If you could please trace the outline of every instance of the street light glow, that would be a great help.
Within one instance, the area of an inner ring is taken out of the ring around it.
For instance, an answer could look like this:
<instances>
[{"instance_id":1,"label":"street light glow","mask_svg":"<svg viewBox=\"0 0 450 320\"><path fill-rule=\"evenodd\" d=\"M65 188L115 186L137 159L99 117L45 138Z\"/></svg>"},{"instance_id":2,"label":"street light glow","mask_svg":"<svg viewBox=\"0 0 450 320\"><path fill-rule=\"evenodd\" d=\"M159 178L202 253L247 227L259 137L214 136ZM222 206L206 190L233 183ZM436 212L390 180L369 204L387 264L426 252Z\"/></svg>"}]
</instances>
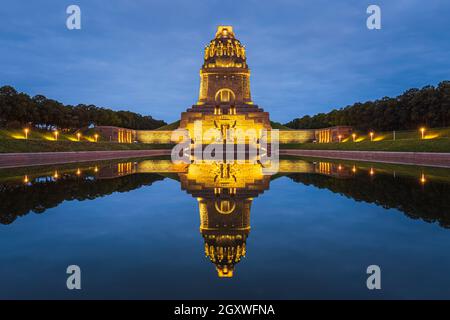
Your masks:
<instances>
[{"instance_id":1,"label":"street light glow","mask_svg":"<svg viewBox=\"0 0 450 320\"><path fill-rule=\"evenodd\" d=\"M421 183L424 184L426 183L426 179L424 174L422 173L420 180Z\"/></svg>"}]
</instances>

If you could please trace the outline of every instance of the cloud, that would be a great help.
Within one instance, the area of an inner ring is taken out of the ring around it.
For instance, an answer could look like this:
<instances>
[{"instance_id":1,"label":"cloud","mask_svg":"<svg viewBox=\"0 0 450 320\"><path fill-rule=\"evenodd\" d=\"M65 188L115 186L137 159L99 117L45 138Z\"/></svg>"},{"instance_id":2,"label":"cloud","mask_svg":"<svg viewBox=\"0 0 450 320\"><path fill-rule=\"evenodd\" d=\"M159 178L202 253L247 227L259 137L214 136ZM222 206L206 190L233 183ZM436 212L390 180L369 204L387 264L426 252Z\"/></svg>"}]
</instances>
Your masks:
<instances>
[{"instance_id":1,"label":"cloud","mask_svg":"<svg viewBox=\"0 0 450 320\"><path fill-rule=\"evenodd\" d=\"M334 2L324 1L230 1L225 4L221 1L171 2L111 1L107 3L95 1L78 1L82 11L82 31L68 31L65 27L65 6L48 0L32 3L21 0L8 3L0 14L2 29L0 33L0 77L5 84L15 85L19 90L34 94L40 93L67 103L90 103L115 109L127 109L171 121L178 119L181 112L197 100L199 80L198 72L202 62L203 46L213 37L216 24L233 24L238 37L247 47L248 61L252 71L251 87L254 101L271 113L272 119L283 122L307 114L313 114L360 101L398 94L411 87L435 84L447 77L450 67L448 56L450 49L447 17L450 12L450 4L438 0L425 2L415 0L379 1L382 11L382 31L370 31L365 27L366 9L369 2L356 0Z\"/></svg>"}]
</instances>

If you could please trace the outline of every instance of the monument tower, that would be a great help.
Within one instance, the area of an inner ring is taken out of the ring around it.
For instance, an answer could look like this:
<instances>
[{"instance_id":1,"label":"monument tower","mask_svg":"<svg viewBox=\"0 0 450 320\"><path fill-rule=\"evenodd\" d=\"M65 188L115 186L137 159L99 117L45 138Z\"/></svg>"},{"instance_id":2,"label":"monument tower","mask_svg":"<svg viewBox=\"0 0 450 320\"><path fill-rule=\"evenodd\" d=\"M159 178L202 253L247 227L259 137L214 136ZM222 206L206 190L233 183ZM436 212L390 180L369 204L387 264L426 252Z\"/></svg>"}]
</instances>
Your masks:
<instances>
[{"instance_id":1,"label":"monument tower","mask_svg":"<svg viewBox=\"0 0 450 320\"><path fill-rule=\"evenodd\" d=\"M181 115L180 128L187 128L192 139L193 135L193 123L201 119L203 130L215 128L225 134L230 128L246 130L252 128L259 132L263 129L270 130L269 114L260 108L252 102L250 88L250 70L247 64L245 47L236 38L232 26L219 26L213 40L205 47L204 56L204 62L200 71L200 86L198 102Z\"/></svg>"}]
</instances>

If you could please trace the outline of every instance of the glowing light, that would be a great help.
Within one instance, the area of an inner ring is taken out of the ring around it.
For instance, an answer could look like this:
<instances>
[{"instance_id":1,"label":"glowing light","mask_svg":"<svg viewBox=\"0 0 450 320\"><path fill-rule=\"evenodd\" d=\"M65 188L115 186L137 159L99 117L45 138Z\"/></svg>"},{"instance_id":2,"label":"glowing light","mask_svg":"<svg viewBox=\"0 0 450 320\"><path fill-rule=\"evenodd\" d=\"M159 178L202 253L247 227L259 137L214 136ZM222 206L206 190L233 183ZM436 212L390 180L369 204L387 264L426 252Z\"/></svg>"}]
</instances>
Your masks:
<instances>
[{"instance_id":1,"label":"glowing light","mask_svg":"<svg viewBox=\"0 0 450 320\"><path fill-rule=\"evenodd\" d=\"M76 173L78 176L81 175L81 170L78 168Z\"/></svg>"},{"instance_id":2,"label":"glowing light","mask_svg":"<svg viewBox=\"0 0 450 320\"><path fill-rule=\"evenodd\" d=\"M375 132L371 132L369 133L371 141L373 141L374 133Z\"/></svg>"},{"instance_id":3,"label":"glowing light","mask_svg":"<svg viewBox=\"0 0 450 320\"><path fill-rule=\"evenodd\" d=\"M378 135L378 136L373 139L373 141L381 141L385 139L385 136Z\"/></svg>"},{"instance_id":4,"label":"glowing light","mask_svg":"<svg viewBox=\"0 0 450 320\"><path fill-rule=\"evenodd\" d=\"M426 179L424 174L422 172L420 180L421 184L425 184L426 183Z\"/></svg>"},{"instance_id":5,"label":"glowing light","mask_svg":"<svg viewBox=\"0 0 450 320\"><path fill-rule=\"evenodd\" d=\"M423 139L427 140L430 139L434 139L439 137L439 134L429 134L425 135Z\"/></svg>"},{"instance_id":6,"label":"glowing light","mask_svg":"<svg viewBox=\"0 0 450 320\"><path fill-rule=\"evenodd\" d=\"M342 135L338 135L339 143L340 143L342 139Z\"/></svg>"},{"instance_id":7,"label":"glowing light","mask_svg":"<svg viewBox=\"0 0 450 320\"><path fill-rule=\"evenodd\" d=\"M352 170L353 173L356 173L356 167L357 166L353 165Z\"/></svg>"},{"instance_id":8,"label":"glowing light","mask_svg":"<svg viewBox=\"0 0 450 320\"><path fill-rule=\"evenodd\" d=\"M375 173L374 169L372 167L369 172L369 173L372 177Z\"/></svg>"},{"instance_id":9,"label":"glowing light","mask_svg":"<svg viewBox=\"0 0 450 320\"><path fill-rule=\"evenodd\" d=\"M77 133L77 137L78 141L80 141L81 133Z\"/></svg>"},{"instance_id":10,"label":"glowing light","mask_svg":"<svg viewBox=\"0 0 450 320\"><path fill-rule=\"evenodd\" d=\"M338 171L341 171L342 170L342 166L340 164L338 167Z\"/></svg>"},{"instance_id":11,"label":"glowing light","mask_svg":"<svg viewBox=\"0 0 450 320\"><path fill-rule=\"evenodd\" d=\"M57 179L59 176L58 172L56 170L53 176L54 179Z\"/></svg>"},{"instance_id":12,"label":"glowing light","mask_svg":"<svg viewBox=\"0 0 450 320\"><path fill-rule=\"evenodd\" d=\"M421 138L424 139L424 135L426 130L424 127L421 127L420 130L421 134Z\"/></svg>"},{"instance_id":13,"label":"glowing light","mask_svg":"<svg viewBox=\"0 0 450 320\"><path fill-rule=\"evenodd\" d=\"M94 169L94 172L97 173L99 169L98 169L97 165Z\"/></svg>"},{"instance_id":14,"label":"glowing light","mask_svg":"<svg viewBox=\"0 0 450 320\"><path fill-rule=\"evenodd\" d=\"M29 130L30 129L26 128L24 130L25 135L25 139L28 139L28 136Z\"/></svg>"},{"instance_id":15,"label":"glowing light","mask_svg":"<svg viewBox=\"0 0 450 320\"><path fill-rule=\"evenodd\" d=\"M55 141L55 140L54 136L50 135L43 135L43 137L45 140L54 141Z\"/></svg>"},{"instance_id":16,"label":"glowing light","mask_svg":"<svg viewBox=\"0 0 450 320\"><path fill-rule=\"evenodd\" d=\"M58 139L59 132L56 130L53 132L55 137L55 141L59 140Z\"/></svg>"},{"instance_id":17,"label":"glowing light","mask_svg":"<svg viewBox=\"0 0 450 320\"><path fill-rule=\"evenodd\" d=\"M26 183L26 185L29 181L29 179L27 175L25 175L24 178L24 183Z\"/></svg>"},{"instance_id":18,"label":"glowing light","mask_svg":"<svg viewBox=\"0 0 450 320\"><path fill-rule=\"evenodd\" d=\"M352 134L353 142L355 142L356 138L356 134L354 133Z\"/></svg>"},{"instance_id":19,"label":"glowing light","mask_svg":"<svg viewBox=\"0 0 450 320\"><path fill-rule=\"evenodd\" d=\"M97 134L94 135L95 142L98 142L98 139L99 135Z\"/></svg>"}]
</instances>

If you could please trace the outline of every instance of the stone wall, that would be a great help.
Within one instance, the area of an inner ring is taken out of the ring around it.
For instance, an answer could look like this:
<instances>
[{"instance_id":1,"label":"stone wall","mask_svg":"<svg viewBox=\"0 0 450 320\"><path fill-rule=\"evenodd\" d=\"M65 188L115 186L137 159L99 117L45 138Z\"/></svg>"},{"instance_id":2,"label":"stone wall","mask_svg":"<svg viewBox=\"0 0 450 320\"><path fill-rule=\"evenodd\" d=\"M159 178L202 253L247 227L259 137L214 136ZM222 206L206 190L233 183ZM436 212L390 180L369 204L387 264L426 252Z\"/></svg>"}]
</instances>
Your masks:
<instances>
[{"instance_id":1,"label":"stone wall","mask_svg":"<svg viewBox=\"0 0 450 320\"><path fill-rule=\"evenodd\" d=\"M104 140L108 141L130 143L136 141L141 143L164 144L177 143L171 140L172 131L146 130L134 130L115 127L105 127L96 127L96 131L101 134ZM338 142L340 136L342 140L351 138L351 127L336 127L320 129L300 130L279 130L279 144L298 143L303 143L316 141L320 143L325 142ZM246 115L239 115L229 116L242 125L242 129L247 129L251 126L261 130L265 125L251 113ZM193 123L196 117L203 120L204 129L214 127L213 124L214 119L219 117L212 114L204 116L202 113L190 112L185 114L189 114L193 117L189 119ZM268 114L265 112L260 112L255 114L257 114L268 122ZM329 140L318 140L323 136L325 132ZM194 129L188 126L187 130L191 131ZM183 120L182 124L186 123L186 119Z\"/></svg>"},{"instance_id":2,"label":"stone wall","mask_svg":"<svg viewBox=\"0 0 450 320\"><path fill-rule=\"evenodd\" d=\"M279 144L295 143L299 143L312 142L315 138L315 130L280 130L279 133Z\"/></svg>"},{"instance_id":3,"label":"stone wall","mask_svg":"<svg viewBox=\"0 0 450 320\"><path fill-rule=\"evenodd\" d=\"M172 131L146 130L136 130L136 140L139 142L143 143L162 144L168 144L172 143L171 138Z\"/></svg>"},{"instance_id":4,"label":"stone wall","mask_svg":"<svg viewBox=\"0 0 450 320\"><path fill-rule=\"evenodd\" d=\"M95 130L101 137L100 141L104 141L124 143L131 143L136 140L136 131L131 129L122 128L113 126L96 126Z\"/></svg>"}]
</instances>

